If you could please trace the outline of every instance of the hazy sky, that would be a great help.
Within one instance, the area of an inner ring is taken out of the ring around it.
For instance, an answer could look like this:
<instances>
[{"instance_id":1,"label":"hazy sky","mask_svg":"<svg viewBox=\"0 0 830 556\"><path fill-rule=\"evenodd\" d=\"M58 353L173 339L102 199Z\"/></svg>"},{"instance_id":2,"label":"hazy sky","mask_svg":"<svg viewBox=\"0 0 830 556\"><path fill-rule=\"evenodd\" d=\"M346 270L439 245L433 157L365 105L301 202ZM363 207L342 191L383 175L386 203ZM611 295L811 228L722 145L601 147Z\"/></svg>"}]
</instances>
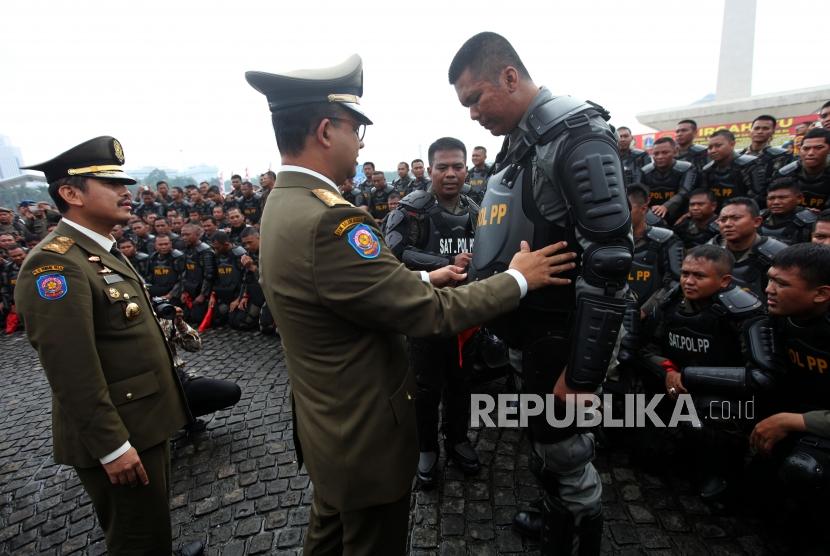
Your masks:
<instances>
[{"instance_id":1,"label":"hazy sky","mask_svg":"<svg viewBox=\"0 0 830 556\"><path fill-rule=\"evenodd\" d=\"M22 150L25 163L38 162L97 135L113 135L123 143L128 167L148 165L179 167L205 163L219 166L225 173L250 171L251 176L280 165L266 101L244 81L245 70L276 71L337 64L356 51L364 58L364 107L375 123L367 132L360 160L372 160L389 171L400 161L425 156L429 143L441 136L452 134L471 146L483 143L494 157L502 141L471 121L446 80L448 64L459 46L473 34L487 29L503 34L513 43L537 84L548 86L553 92L591 99L610 110L615 125L628 125L636 132L648 131L633 116L640 111L688 104L715 90L724 0L645 1L453 2L447 1L377 2L152 1L72 1L4 0L0 8L0 131ZM826 3L816 0L758 0L753 90L755 94L826 84L828 73L814 71L823 35L820 19L826 12Z\"/></svg>"}]
</instances>

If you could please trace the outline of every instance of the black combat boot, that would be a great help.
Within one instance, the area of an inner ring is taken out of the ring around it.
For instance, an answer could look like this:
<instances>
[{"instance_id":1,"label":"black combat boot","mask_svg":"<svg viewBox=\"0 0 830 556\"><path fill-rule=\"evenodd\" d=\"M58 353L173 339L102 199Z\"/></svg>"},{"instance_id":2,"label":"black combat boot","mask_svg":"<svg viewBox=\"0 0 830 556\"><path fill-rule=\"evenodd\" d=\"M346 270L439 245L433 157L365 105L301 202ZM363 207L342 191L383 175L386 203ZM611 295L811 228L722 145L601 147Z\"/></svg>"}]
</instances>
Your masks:
<instances>
[{"instance_id":1,"label":"black combat boot","mask_svg":"<svg viewBox=\"0 0 830 556\"><path fill-rule=\"evenodd\" d=\"M478 473L480 469L480 462L477 454L475 450L472 446L469 441L464 441L456 444L445 443L445 450L448 458L461 468L462 472L466 475L474 475Z\"/></svg>"},{"instance_id":2,"label":"black combat boot","mask_svg":"<svg viewBox=\"0 0 830 556\"><path fill-rule=\"evenodd\" d=\"M512 524L515 531L524 537L534 540L538 540L541 534L543 517L541 511L531 510L524 510L518 512L514 515Z\"/></svg>"},{"instance_id":3,"label":"black combat boot","mask_svg":"<svg viewBox=\"0 0 830 556\"><path fill-rule=\"evenodd\" d=\"M417 474L418 483L423 490L429 490L435 487L437 480L437 474L438 452L420 452Z\"/></svg>"},{"instance_id":4,"label":"black combat boot","mask_svg":"<svg viewBox=\"0 0 830 556\"><path fill-rule=\"evenodd\" d=\"M203 556L205 548L205 544L198 541L194 541L181 546L178 550L175 551L175 556Z\"/></svg>"}]
</instances>

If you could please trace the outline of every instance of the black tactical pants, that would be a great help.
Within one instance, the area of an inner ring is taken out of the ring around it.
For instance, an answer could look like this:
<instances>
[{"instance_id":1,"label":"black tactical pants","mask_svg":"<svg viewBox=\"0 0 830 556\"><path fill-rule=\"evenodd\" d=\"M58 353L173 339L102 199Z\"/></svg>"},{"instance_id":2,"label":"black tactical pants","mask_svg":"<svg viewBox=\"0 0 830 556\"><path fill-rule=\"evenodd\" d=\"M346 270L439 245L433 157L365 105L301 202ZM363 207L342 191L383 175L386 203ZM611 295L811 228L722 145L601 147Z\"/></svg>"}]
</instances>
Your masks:
<instances>
[{"instance_id":1,"label":"black tactical pants","mask_svg":"<svg viewBox=\"0 0 830 556\"><path fill-rule=\"evenodd\" d=\"M469 418L470 396L469 376L459 366L459 359L457 337L448 338L438 337L409 339L410 364L415 373L418 390L416 397L416 420L418 428L420 451L427 452L438 452L439 406L443 398L443 429L449 446L467 441L467 431Z\"/></svg>"}]
</instances>

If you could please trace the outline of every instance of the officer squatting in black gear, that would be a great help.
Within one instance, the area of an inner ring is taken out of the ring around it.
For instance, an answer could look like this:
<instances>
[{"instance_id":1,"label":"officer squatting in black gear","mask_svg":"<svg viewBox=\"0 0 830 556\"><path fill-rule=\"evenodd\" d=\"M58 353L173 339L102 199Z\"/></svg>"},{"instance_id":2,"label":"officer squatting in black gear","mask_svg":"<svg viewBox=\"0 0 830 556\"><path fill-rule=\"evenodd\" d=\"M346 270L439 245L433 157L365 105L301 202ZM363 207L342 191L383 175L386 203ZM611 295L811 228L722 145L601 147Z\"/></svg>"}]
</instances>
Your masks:
<instances>
[{"instance_id":1,"label":"officer squatting in black gear","mask_svg":"<svg viewBox=\"0 0 830 556\"><path fill-rule=\"evenodd\" d=\"M209 245L201 241L202 229L194 224L188 224L182 227L182 237L187 245L184 255L184 269L182 275L182 294L180 298L186 321L197 325L201 323L206 313L215 278L215 259L213 251Z\"/></svg>"},{"instance_id":2,"label":"officer squatting in black gear","mask_svg":"<svg viewBox=\"0 0 830 556\"><path fill-rule=\"evenodd\" d=\"M690 192L696 188L698 179L698 172L691 163L675 160L676 144L671 137L661 137L655 141L652 151L652 162L644 166L641 171L641 183L648 187L650 194L650 201L651 211L671 225L675 223L686 207Z\"/></svg>"},{"instance_id":3,"label":"officer squatting in black gear","mask_svg":"<svg viewBox=\"0 0 830 556\"><path fill-rule=\"evenodd\" d=\"M678 147L677 160L685 161L692 164L699 173L708 162L708 151L707 147L694 143L697 133L697 123L693 120L688 119L678 122L675 134L675 139Z\"/></svg>"},{"instance_id":4,"label":"officer squatting in black gear","mask_svg":"<svg viewBox=\"0 0 830 556\"><path fill-rule=\"evenodd\" d=\"M654 379L663 377L664 391L673 399L679 394L690 393L699 413L706 411L710 398L702 397L710 393L698 386L699 382L686 375L687 370L717 362L721 365L735 367L743 365L747 351L742 329L745 322L761 314L763 305L756 296L732 283L731 275L734 259L730 252L713 245L704 245L692 249L683 260L680 284L653 314L656 324L651 343L644 349L643 361L648 362L644 367ZM706 499L715 499L726 490L728 478L739 470L746 446L741 435L706 421L701 429L690 429L689 439L696 461L694 466L701 495Z\"/></svg>"},{"instance_id":5,"label":"officer squatting in black gear","mask_svg":"<svg viewBox=\"0 0 830 556\"><path fill-rule=\"evenodd\" d=\"M717 223L717 199L712 191L700 188L689 193L688 212L678 220L673 230L683 243L685 249L690 249L698 245L702 245L708 242L720 232Z\"/></svg>"},{"instance_id":6,"label":"officer squatting in black gear","mask_svg":"<svg viewBox=\"0 0 830 556\"><path fill-rule=\"evenodd\" d=\"M738 286L750 291L764 301L767 282L767 272L775 254L784 249L786 245L776 239L759 235L758 230L762 222L759 209L754 200L746 197L736 197L728 201L721 210L718 220L720 234L710 239L711 244L719 246L731 252L735 260L734 267L731 273L734 281Z\"/></svg>"},{"instance_id":7,"label":"officer squatting in black gear","mask_svg":"<svg viewBox=\"0 0 830 556\"><path fill-rule=\"evenodd\" d=\"M633 183L638 183L642 181L642 169L653 161L647 152L636 148L631 147L634 138L629 127L621 126L617 129L617 141L620 157L623 165L625 182L627 186Z\"/></svg>"},{"instance_id":8,"label":"officer squatting in black gear","mask_svg":"<svg viewBox=\"0 0 830 556\"><path fill-rule=\"evenodd\" d=\"M768 115L760 115L753 120L750 134L751 144L742 150L738 154L756 156L764 169L764 179L768 182L779 169L793 160L793 156L785 149L768 145L773 138L777 122L774 116Z\"/></svg>"},{"instance_id":9,"label":"officer squatting in black gear","mask_svg":"<svg viewBox=\"0 0 830 556\"><path fill-rule=\"evenodd\" d=\"M561 399L573 392L594 392L604 380L625 311L624 293L633 250L630 219L616 137L607 123L608 113L598 105L565 96L555 98L548 89L536 86L512 46L501 36L486 31L469 39L455 55L448 73L461 104L469 109L471 117L496 136L507 136L489 181L478 219L469 279L477 280L504 270L523 239L535 248L565 240L582 254L581 267L563 275L574 279L570 286L547 288L529 294L500 333L514 349L520 350L523 391L543 396L555 391ZM540 534L542 553L599 554L602 531L601 480L591 462L594 452L594 435L571 428L554 428L541 416L530 416L531 468L543 487L542 511L517 513L513 524L526 534Z\"/></svg>"},{"instance_id":10,"label":"officer squatting in black gear","mask_svg":"<svg viewBox=\"0 0 830 556\"><path fill-rule=\"evenodd\" d=\"M778 380L769 394L768 411L755 426L750 436L750 445L765 459L755 458L771 467L772 477L766 477L766 484L780 482L784 494L797 502L794 506L808 529L824 531L824 548L830 543L826 530L826 500L830 490L830 361L828 342L830 336L830 249L823 245L802 244L789 247L776 255L769 273L770 278L767 290L769 315L763 324L772 332L772 342L756 342L758 350L770 349L765 346L772 344Z\"/></svg>"},{"instance_id":11,"label":"officer squatting in black gear","mask_svg":"<svg viewBox=\"0 0 830 556\"><path fill-rule=\"evenodd\" d=\"M766 194L766 180L764 174L764 167L757 158L750 155L740 155L734 151L735 143L734 133L723 129L714 132L709 138L708 152L710 161L702 170L701 186L713 191L718 199L719 206L723 206L724 202L734 197L750 197L762 208Z\"/></svg>"},{"instance_id":12,"label":"officer squatting in black gear","mask_svg":"<svg viewBox=\"0 0 830 556\"><path fill-rule=\"evenodd\" d=\"M789 245L806 242L810 242L812 230L817 219L816 213L800 205L803 200L798 184L794 178L780 178L768 185L767 196L767 207L761 214L763 221L759 231L762 236L771 237Z\"/></svg>"},{"instance_id":13,"label":"officer squatting in black gear","mask_svg":"<svg viewBox=\"0 0 830 556\"><path fill-rule=\"evenodd\" d=\"M147 279L148 287L151 297L162 297L168 300L179 300L182 292L181 279L184 269L184 254L180 251L173 248L170 237L161 235L156 237L156 251L150 258L148 262Z\"/></svg>"},{"instance_id":14,"label":"officer squatting in black gear","mask_svg":"<svg viewBox=\"0 0 830 556\"><path fill-rule=\"evenodd\" d=\"M232 246L228 233L221 231L217 231L212 238L212 246L215 252L216 270L216 278L213 285L213 291L216 297L213 318L213 322L218 326L226 324L229 318L231 303L239 297L242 287L244 269L241 263L241 257L247 254L244 248L240 245Z\"/></svg>"},{"instance_id":15,"label":"officer squatting in black gear","mask_svg":"<svg viewBox=\"0 0 830 556\"><path fill-rule=\"evenodd\" d=\"M254 330L259 329L262 333L272 335L277 333L276 325L269 309L266 304L263 292L259 282L259 254L260 236L257 228L249 227L242 234L242 244L247 254L240 257L240 262L244 270L241 290L238 298L230 304L229 324L233 328L241 330Z\"/></svg>"},{"instance_id":16,"label":"officer squatting in black gear","mask_svg":"<svg viewBox=\"0 0 830 556\"><path fill-rule=\"evenodd\" d=\"M431 191L416 191L405 197L395 211L390 213L384 231L387 244L395 255L410 269L430 272L451 264L466 269L470 261L479 206L460 193L466 176L466 146L456 138L444 137L431 144L428 150L429 172L432 182ZM469 375L459 364L459 345L456 337L409 338L411 368L415 371L418 389L416 397L416 415L420 452L417 476L423 488L431 488L435 485L439 452L439 406L444 399L443 427L446 456L468 474L478 473L480 466L479 459L467 436L470 396Z\"/></svg>"},{"instance_id":17,"label":"officer squatting in black gear","mask_svg":"<svg viewBox=\"0 0 830 556\"><path fill-rule=\"evenodd\" d=\"M679 282L683 255L683 246L671 230L647 225L645 216L649 209L649 190L640 184L633 184L628 188L627 195L629 201L634 242L633 258L628 277L628 285L637 302L638 308L647 311L649 306L660 303L672 286Z\"/></svg>"},{"instance_id":18,"label":"officer squatting in black gear","mask_svg":"<svg viewBox=\"0 0 830 556\"><path fill-rule=\"evenodd\" d=\"M793 177L798 183L804 198L803 203L806 208L817 210L822 210L827 207L827 200L830 195L830 165L828 165L828 157L830 153L830 130L822 128L815 128L809 130L805 135L799 151L799 159L783 167L773 177Z\"/></svg>"}]
</instances>

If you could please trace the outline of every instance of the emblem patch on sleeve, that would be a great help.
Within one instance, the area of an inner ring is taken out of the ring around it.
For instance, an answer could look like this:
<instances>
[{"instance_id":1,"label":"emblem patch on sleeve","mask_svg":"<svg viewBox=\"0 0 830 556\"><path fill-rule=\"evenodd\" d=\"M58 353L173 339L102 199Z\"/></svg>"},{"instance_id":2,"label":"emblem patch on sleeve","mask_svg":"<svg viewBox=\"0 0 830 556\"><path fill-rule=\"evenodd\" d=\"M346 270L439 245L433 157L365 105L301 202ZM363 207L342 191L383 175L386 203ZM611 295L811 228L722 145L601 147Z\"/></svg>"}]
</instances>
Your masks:
<instances>
[{"instance_id":1,"label":"emblem patch on sleeve","mask_svg":"<svg viewBox=\"0 0 830 556\"><path fill-rule=\"evenodd\" d=\"M63 275L57 274L43 274L38 277L36 282L38 293L41 298L48 300L58 300L65 296L68 290L67 280Z\"/></svg>"},{"instance_id":2,"label":"emblem patch on sleeve","mask_svg":"<svg viewBox=\"0 0 830 556\"><path fill-rule=\"evenodd\" d=\"M380 253L380 244L376 235L369 227L364 224L359 224L350 231L347 235L349 245L362 257L368 259L376 258Z\"/></svg>"}]
</instances>

